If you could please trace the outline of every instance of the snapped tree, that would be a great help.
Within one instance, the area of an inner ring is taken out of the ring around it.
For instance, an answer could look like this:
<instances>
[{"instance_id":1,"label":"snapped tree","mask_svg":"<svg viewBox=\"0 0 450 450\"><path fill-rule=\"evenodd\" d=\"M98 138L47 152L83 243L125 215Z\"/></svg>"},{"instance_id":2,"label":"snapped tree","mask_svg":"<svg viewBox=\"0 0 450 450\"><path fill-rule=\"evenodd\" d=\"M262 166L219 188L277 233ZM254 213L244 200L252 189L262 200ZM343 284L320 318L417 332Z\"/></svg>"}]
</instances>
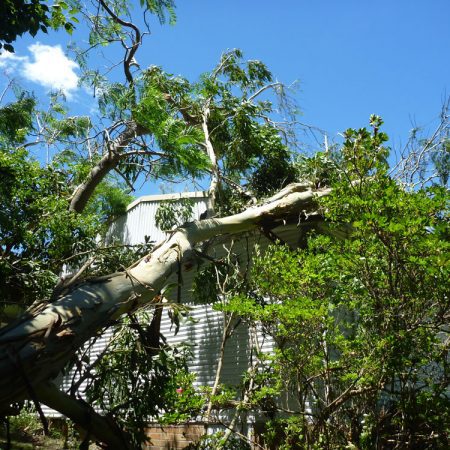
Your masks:
<instances>
[{"instance_id":1,"label":"snapped tree","mask_svg":"<svg viewBox=\"0 0 450 450\"><path fill-rule=\"evenodd\" d=\"M113 407L106 418L73 394L62 392L51 382L74 358L77 350L106 327L128 319L127 325L141 340L147 324L140 325L133 313L146 305L159 310L161 294L172 276L202 258L203 245L213 236L238 234L261 228L268 235L278 224L318 211L332 223L349 224L353 230L352 239L338 242L335 237L312 239L304 254L283 256L278 249L268 254L283 275L305 263L307 268L295 273L293 286L283 284L283 276L270 292L261 276L254 275L229 297L246 301L224 305L224 309L250 323L262 324L280 348L267 372L249 372L238 411L259 406L276 397L278 391L258 390L270 372L269 385L296 374L300 410L286 426L286 445L301 445L290 436L298 431L306 445L342 445L343 439L360 446L363 439L379 439L374 429L348 425L367 413L374 424L381 393L390 382L395 388L400 372L390 365L399 351L388 344L405 332L410 343L426 330L427 355L443 355L447 348L433 338L446 330L441 326L448 313L445 272L441 272L447 210L442 201L447 191L440 189L409 191L388 175L379 118L372 118L373 132L350 130L340 151L295 160L289 146L294 143L292 109L285 89L259 60L245 62L237 49L224 54L216 68L195 83L166 73L159 67L140 68L135 60L146 33L128 18L132 15L126 2L97 0L90 11L76 1L68 2L74 15L80 10L90 29L88 53L72 46L83 72L82 81L93 88L99 100L100 118L70 116L61 95L53 94L47 110L40 110L33 97L24 92L0 109L0 132L2 185L0 218L2 299L0 341L0 413L8 415L13 405L26 399L47 404L87 429L86 442L94 438L110 448L139 448L146 415L129 420L130 412L144 398L137 393ZM188 177L209 182L209 203L205 219L180 226L162 244L125 248L119 244L98 247L98 234L104 234L110 221L123 211L130 197L125 192L146 178L174 181ZM416 175L433 163L442 179L448 169L448 126L444 126L415 153ZM124 49L120 60L123 82L110 81L88 58L92 51L108 44ZM409 319L422 318L424 322L395 324L396 335L382 318L385 310L395 316L386 301L401 309L399 302L408 298L418 308L403 314ZM141 1L146 20L149 13L157 16L161 22L175 20L173 1ZM400 235L413 225L394 221L406 211L422 219L411 236ZM333 322L333 310L345 307L359 317L353 322ZM433 277L440 277L430 303L410 291L414 287L428 293ZM306 368L288 353L293 348L301 348L312 359ZM306 402L312 395L318 407L312 421L305 420ZM356 274L355 254L367 259L365 278ZM402 278L404 259L416 255L410 278ZM336 426L330 422L345 407L350 419ZM432 393L434 400L442 398L446 377ZM46 149L46 158L32 158L31 149ZM370 403L352 410L349 406L370 395ZM374 311L380 319L371 329L367 324ZM271 296L274 304L267 306L254 300ZM71 268L71 277L60 277L63 264ZM140 359L153 360L144 343ZM432 359L448 376L443 358ZM395 406L390 425L399 423L395 411L405 411ZM156 401L150 395L148 409L158 410ZM321 199L329 196L334 182L335 193L323 204ZM424 257L431 273L422 273ZM380 274L377 280L366 275L374 271ZM346 368L339 367L340 358L348 361ZM118 373L125 380L137 374ZM18 28L12 39L28 28ZM327 259L322 266L313 258ZM380 352L367 354L374 345ZM408 238L421 247L410 246Z\"/></svg>"}]
</instances>

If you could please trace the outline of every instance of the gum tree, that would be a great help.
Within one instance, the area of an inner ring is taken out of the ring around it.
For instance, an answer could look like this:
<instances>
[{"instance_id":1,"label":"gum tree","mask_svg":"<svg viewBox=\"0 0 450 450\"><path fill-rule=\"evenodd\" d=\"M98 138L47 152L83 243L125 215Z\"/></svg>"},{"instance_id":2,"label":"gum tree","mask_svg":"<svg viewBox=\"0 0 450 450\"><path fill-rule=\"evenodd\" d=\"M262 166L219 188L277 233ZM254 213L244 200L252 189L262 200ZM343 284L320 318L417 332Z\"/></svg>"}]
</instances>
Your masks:
<instances>
[{"instance_id":1,"label":"gum tree","mask_svg":"<svg viewBox=\"0 0 450 450\"><path fill-rule=\"evenodd\" d=\"M50 381L73 359L75 351L96 333L139 308L156 300L170 277L183 261L189 262L197 245L218 233L237 233L263 225L270 229L286 214L314 207L316 193L306 184L296 184L258 208L243 212L243 205L283 187L294 179L287 142L291 135L289 129L279 124L270 98L279 98L284 106L289 103L284 88L260 61L244 61L238 49L224 54L216 68L195 82L167 74L159 67L139 68L134 61L146 33L131 21L127 2L92 1L92 11L75 1L70 2L71 12L85 18L90 29L88 51L72 47L83 71L82 82L90 85L98 96L100 118L71 116L62 96L53 93L47 110L42 110L31 95L16 89L16 98L0 108L1 169L5 182L2 186L1 247L2 328L0 332L1 362L0 410L7 415L24 399L45 403L83 425L93 437L113 448L129 448L135 442L112 421L97 414L88 405L57 389ZM130 249L98 247L98 235L105 231L108 222L123 211L129 197L124 193L145 177L174 181L185 178L208 180L210 200L206 214L210 219L188 225L174 233L168 241L148 254L148 246ZM121 48L122 82L112 81L91 64L90 56L97 47L106 45ZM141 2L145 15L154 14L162 22L175 20L173 1ZM60 276L64 264L72 273L68 276ZM45 163L35 155L40 151L46 152ZM221 220L217 216L237 213ZM15 37L25 30L17 28Z\"/></svg>"},{"instance_id":2,"label":"gum tree","mask_svg":"<svg viewBox=\"0 0 450 450\"><path fill-rule=\"evenodd\" d=\"M31 95L19 92L17 98L0 108L1 172L5 181L1 189L2 209L0 215L2 308L0 338L0 412L7 416L15 404L27 399L49 405L87 429L86 444L91 437L109 448L137 448L141 435L129 426L121 427L119 415L102 416L74 395L60 391L51 381L73 360L76 350L97 333L126 316L139 335L144 329L132 313L145 306L159 305L161 294L179 270L187 270L205 256L202 251L210 238L219 235L231 235L258 229L269 235L278 224L318 211L320 200L330 195L337 160L349 182L338 185L323 214L333 223L348 222L359 231L358 215L372 188L382 202L385 187L399 197L403 190L386 174L382 135L375 117L373 136L365 130L349 132L339 159L330 161L327 154L293 163L289 144L293 144L292 111L286 90L260 61L244 61L238 49L225 53L215 68L195 82L167 73L158 67L141 68L136 61L147 33L148 16L154 15L162 22L175 20L173 0L141 0L145 20L133 22L128 2L96 0L84 6L74 0L66 3L70 13L84 18L89 29L89 49L72 48L83 71L82 80L94 90L99 102L99 117L71 116L60 96L53 94L48 109L42 111ZM98 245L98 235L104 233L109 221L124 210L130 190L145 178L175 181L188 178L208 183L209 203L204 219L183 225L172 232L166 241L150 248L148 244L135 248ZM347 376L328 392L328 402L312 435L323 436L330 421L357 389L374 388L369 379L364 385L356 361ZM112 48L120 71L108 79L109 69L103 74L91 58L98 47ZM305 288L317 294L328 305L329 274L322 274L315 286L312 270L305 275ZM443 225L422 210L427 218L418 232L423 237L437 237ZM311 314L307 329L315 336L324 329L316 314L324 314L323 306ZM334 340L336 329L329 331L330 344L354 361L345 340ZM336 256L335 266L328 268L334 274L341 269L352 280L342 258L334 244L328 244ZM385 219L381 208L360 219L365 227ZM45 162L32 157L32 149L51 149ZM421 191L424 201L439 200L441 194ZM265 320L264 312L255 318L243 311L236 311L246 320ZM356 354L365 356L362 337L355 342ZM60 277L63 265L70 266L71 277ZM321 253L320 241L314 241L311 252ZM257 276L253 288L266 295ZM313 376L322 376L317 364L311 368ZM392 215L382 225L395 228ZM243 399L258 403L251 391ZM375 377L373 383L379 387L385 378ZM358 297L352 309L364 304ZM277 334L277 323L270 324L273 333ZM445 134L445 126L432 142ZM358 245L357 238L344 245ZM376 175L384 173L377 186ZM380 237L387 231L380 226Z\"/></svg>"}]
</instances>

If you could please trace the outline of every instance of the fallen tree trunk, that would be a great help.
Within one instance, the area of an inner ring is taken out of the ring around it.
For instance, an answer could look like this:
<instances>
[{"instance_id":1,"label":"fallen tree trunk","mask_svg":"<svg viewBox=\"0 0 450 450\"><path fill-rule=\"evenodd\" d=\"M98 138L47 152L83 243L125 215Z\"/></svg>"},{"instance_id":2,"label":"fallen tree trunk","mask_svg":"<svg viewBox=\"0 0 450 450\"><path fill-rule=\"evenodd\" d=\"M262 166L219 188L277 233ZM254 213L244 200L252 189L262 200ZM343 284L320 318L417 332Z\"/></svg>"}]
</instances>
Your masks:
<instances>
[{"instance_id":1,"label":"fallen tree trunk","mask_svg":"<svg viewBox=\"0 0 450 450\"><path fill-rule=\"evenodd\" d=\"M115 449L124 450L131 449L130 440L126 432L120 429L112 418L104 417L99 414L88 404L82 400L78 400L61 391L52 382L45 382L37 387L39 401L58 411L83 428L86 432L85 440L89 441L90 437L107 444L109 449Z\"/></svg>"},{"instance_id":2,"label":"fallen tree trunk","mask_svg":"<svg viewBox=\"0 0 450 450\"><path fill-rule=\"evenodd\" d=\"M292 184L260 206L250 208L239 214L223 218L216 218L192 222L178 229L163 243L158 246L146 257L125 271L86 281L73 287L67 295L24 316L14 324L0 331L0 413L13 402L35 397L40 398L45 404L50 395L47 382L55 377L83 344L103 328L121 316L151 302L166 284L169 278L193 258L196 245L218 235L230 235L261 228L270 229L302 213L310 214L317 209L316 198L330 193L329 189L313 190L302 184ZM68 416L68 411L62 411L59 403L48 402Z\"/></svg>"}]
</instances>

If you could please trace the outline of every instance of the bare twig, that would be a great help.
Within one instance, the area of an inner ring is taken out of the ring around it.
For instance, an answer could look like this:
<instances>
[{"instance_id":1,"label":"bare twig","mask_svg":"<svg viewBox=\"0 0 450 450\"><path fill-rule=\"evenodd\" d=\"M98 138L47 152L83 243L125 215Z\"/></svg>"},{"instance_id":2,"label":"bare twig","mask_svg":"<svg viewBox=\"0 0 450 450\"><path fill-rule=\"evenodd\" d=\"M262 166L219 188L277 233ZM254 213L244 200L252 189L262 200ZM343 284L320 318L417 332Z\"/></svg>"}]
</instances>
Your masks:
<instances>
[{"instance_id":1,"label":"bare twig","mask_svg":"<svg viewBox=\"0 0 450 450\"><path fill-rule=\"evenodd\" d=\"M142 38L141 33L138 27L134 24L132 22L126 21L118 17L109 7L104 0L99 0L100 3L105 10L115 22L125 27L132 29L134 33L134 36L132 40L132 47L126 47L125 45L126 51L124 62L124 71L128 82L132 85L134 81L131 72L130 68L134 61L134 56L142 42Z\"/></svg>"},{"instance_id":2,"label":"bare twig","mask_svg":"<svg viewBox=\"0 0 450 450\"><path fill-rule=\"evenodd\" d=\"M253 100L265 91L269 89L275 89L278 87L284 86L279 82L275 82L266 85L261 88L249 97L247 100L249 102L253 101Z\"/></svg>"}]
</instances>

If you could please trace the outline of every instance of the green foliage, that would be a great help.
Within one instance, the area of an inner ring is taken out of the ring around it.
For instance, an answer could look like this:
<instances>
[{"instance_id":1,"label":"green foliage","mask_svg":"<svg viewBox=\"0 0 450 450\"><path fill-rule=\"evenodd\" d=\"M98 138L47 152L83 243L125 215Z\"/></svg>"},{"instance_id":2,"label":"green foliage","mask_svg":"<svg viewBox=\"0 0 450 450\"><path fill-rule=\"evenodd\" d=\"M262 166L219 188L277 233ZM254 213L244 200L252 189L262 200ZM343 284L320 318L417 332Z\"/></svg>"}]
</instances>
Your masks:
<instances>
[{"instance_id":1,"label":"green foliage","mask_svg":"<svg viewBox=\"0 0 450 450\"><path fill-rule=\"evenodd\" d=\"M237 436L232 436L225 440L224 437L224 432L221 431L216 433L202 436L202 437L198 443L191 444L185 449L190 450L209 450L213 449L230 450L250 450L250 445L245 441L241 438Z\"/></svg>"},{"instance_id":2,"label":"green foliage","mask_svg":"<svg viewBox=\"0 0 450 450\"><path fill-rule=\"evenodd\" d=\"M207 105L209 111L207 124L212 145L223 175L238 183L243 179L248 179L250 189L258 195L267 194L293 181L295 173L291 163L291 156L287 146L283 144L279 129L269 121L265 123L261 120L273 113L274 109L269 100L259 100L259 91L264 92L272 77L266 66L258 61L243 62L241 51L234 50L224 54L216 68L210 73L204 74L197 83L191 83L186 79L165 73L160 68L152 67L145 71L142 80L138 81L138 102L132 109L132 117L155 136L159 148L165 152L166 164L154 168L154 173L161 176L188 175L197 176L209 169L209 162L204 151L205 139L202 129L203 113Z\"/></svg>"},{"instance_id":3,"label":"green foliage","mask_svg":"<svg viewBox=\"0 0 450 450\"><path fill-rule=\"evenodd\" d=\"M42 431L42 425L36 412L35 408L29 405L25 405L21 410L19 415L13 416L9 419L11 427L20 430L26 431L34 434Z\"/></svg>"},{"instance_id":4,"label":"green foliage","mask_svg":"<svg viewBox=\"0 0 450 450\"><path fill-rule=\"evenodd\" d=\"M432 152L431 156L431 160L435 167L441 184L447 186L449 182L450 178L450 138L448 135L441 144Z\"/></svg>"},{"instance_id":5,"label":"green foliage","mask_svg":"<svg viewBox=\"0 0 450 450\"><path fill-rule=\"evenodd\" d=\"M375 174L382 174L386 172L388 168L387 158L389 154L389 149L383 146L388 139L387 135L383 132L380 132L379 129L383 122L379 116L373 115L370 118L370 124L373 130L373 133L364 128L358 130L352 129L346 130L344 134L345 140L341 150L343 161L343 169L348 177L352 180L362 180Z\"/></svg>"},{"instance_id":6,"label":"green foliage","mask_svg":"<svg viewBox=\"0 0 450 450\"><path fill-rule=\"evenodd\" d=\"M155 175L164 177L185 176L197 176L202 172L208 169L210 165L202 145L203 137L201 130L197 127L185 122L179 115L177 109L167 100L169 96L176 98L185 96L190 88L186 80L166 74L155 66L145 72L140 89L140 100L132 111L133 118L142 126L147 129L154 135L157 145L164 153L164 164L159 165L154 168Z\"/></svg>"},{"instance_id":7,"label":"green foliage","mask_svg":"<svg viewBox=\"0 0 450 450\"><path fill-rule=\"evenodd\" d=\"M98 10L94 13L89 14L92 25L89 35L89 45L94 46L98 45L105 46L116 40L125 39L127 32L127 28L121 23L113 18L109 13L105 13L105 11ZM168 21L170 25L174 25L176 21L175 4L174 0L139 0L141 6L145 16L149 13L156 16L162 25ZM133 6L130 2L123 0L109 0L104 2L110 10L118 17L122 16L130 17L132 12Z\"/></svg>"},{"instance_id":8,"label":"green foliage","mask_svg":"<svg viewBox=\"0 0 450 450\"><path fill-rule=\"evenodd\" d=\"M230 386L223 384L218 384L215 394L210 386L201 386L199 390L201 394L203 405L205 405L209 402L211 402L212 408L219 411L229 409L234 402L236 398L236 386Z\"/></svg>"},{"instance_id":9,"label":"green foliage","mask_svg":"<svg viewBox=\"0 0 450 450\"><path fill-rule=\"evenodd\" d=\"M185 366L181 371L177 371L174 375L168 382L165 387L164 394L164 412L155 419L162 424L169 424L182 423L194 419L201 414L204 403L204 397L194 388L193 383L195 380L195 374L188 372Z\"/></svg>"},{"instance_id":10,"label":"green foliage","mask_svg":"<svg viewBox=\"0 0 450 450\"><path fill-rule=\"evenodd\" d=\"M162 230L170 230L187 222L192 218L193 210L193 203L191 199L181 199L169 200L161 203L156 212L155 217L156 225Z\"/></svg>"},{"instance_id":11,"label":"green foliage","mask_svg":"<svg viewBox=\"0 0 450 450\"><path fill-rule=\"evenodd\" d=\"M305 448L302 443L304 442L304 432L308 425L306 417L296 416L290 416L292 417L274 420L269 420L265 425L265 430L263 434L264 442L269 445L275 445L279 443L278 449L283 450L288 450ZM319 439L319 442L309 446L310 449L317 450L324 448ZM349 447L341 447L345 449Z\"/></svg>"},{"instance_id":12,"label":"green foliage","mask_svg":"<svg viewBox=\"0 0 450 450\"><path fill-rule=\"evenodd\" d=\"M10 430L11 448L18 449L53 448L78 449L82 440L71 422L61 418L57 419L47 418L49 427L49 432L47 436L44 433L43 425L34 406L26 401L19 414L8 418ZM4 429L0 429L1 447L6 449L6 434Z\"/></svg>"},{"instance_id":13,"label":"green foliage","mask_svg":"<svg viewBox=\"0 0 450 450\"><path fill-rule=\"evenodd\" d=\"M78 22L76 16L79 12L78 7L78 3L76 0L58 1L53 2L49 7L46 2L35 0L4 0L0 6L0 50L3 49L9 52L14 52L14 47L10 44L25 33L29 33L34 37L40 31L47 33L49 28L58 29L63 27L70 35L74 28L74 23Z\"/></svg>"},{"instance_id":14,"label":"green foliage","mask_svg":"<svg viewBox=\"0 0 450 450\"><path fill-rule=\"evenodd\" d=\"M84 214L75 214L68 211L69 200L77 183L81 181L93 165L68 148L58 154L46 165L40 164L25 147L16 146L24 143L34 128L33 117L40 113L52 142L57 144L62 138L68 147L71 138L86 134L92 125L87 117L65 117L63 107L53 95L51 110L44 113L35 110L35 102L33 98L23 95L16 101L0 109L0 172L2 179L0 190L0 243L2 250L2 257L0 261L1 322L8 322L19 314L23 308L36 301L48 299L57 281L64 262L70 260L72 267L76 267L88 253L96 249L99 232L105 231L104 223L123 213L130 199L121 186L114 178L106 178L97 191Z\"/></svg>"},{"instance_id":15,"label":"green foliage","mask_svg":"<svg viewBox=\"0 0 450 450\"><path fill-rule=\"evenodd\" d=\"M126 191L128 191L123 184L116 177L110 176L105 179L97 188L96 193L91 199L86 209L86 213L94 215L100 219L104 225L104 232L106 232L111 222L125 213L127 207L132 201L135 198Z\"/></svg>"},{"instance_id":16,"label":"green foliage","mask_svg":"<svg viewBox=\"0 0 450 450\"><path fill-rule=\"evenodd\" d=\"M25 149L10 149L3 147L0 151L0 172L3 180L0 190L0 240L2 248L1 273L0 287L3 301L7 304L12 303L26 305L46 297L55 283L63 260L74 253L92 248L94 241L96 221L92 216L77 217L67 211L67 199L71 193L65 173L53 165L41 167L39 163L31 159Z\"/></svg>"},{"instance_id":17,"label":"green foliage","mask_svg":"<svg viewBox=\"0 0 450 450\"><path fill-rule=\"evenodd\" d=\"M161 24L164 24L168 20L170 25L174 25L176 22L175 4L174 0L140 0L140 4L153 14L157 16Z\"/></svg>"},{"instance_id":18,"label":"green foliage","mask_svg":"<svg viewBox=\"0 0 450 450\"><path fill-rule=\"evenodd\" d=\"M278 130L274 127L265 125L258 128L258 132L253 137L255 146L264 149L263 153L256 163L254 171L251 176L249 186L257 197L261 197L276 192L286 185L295 181L296 177L295 168L290 160L290 154L288 148L283 144Z\"/></svg>"},{"instance_id":19,"label":"green foliage","mask_svg":"<svg viewBox=\"0 0 450 450\"><path fill-rule=\"evenodd\" d=\"M387 137L380 129L383 121L377 116L370 117L370 129L347 129L341 149L294 159L287 145L290 130L281 129L275 117L289 102L285 91L261 61L244 61L240 50L225 52L217 66L195 83L152 66L143 72L134 66L125 83L109 81L98 69L90 67L87 53L76 49L84 83L90 86L99 100L99 118L70 116L61 95L52 94L48 111L38 111L34 97L27 94L0 108L0 321L7 324L31 303L49 298L64 263L77 268L89 257L95 262L84 273L86 277L124 268L151 248L149 241L135 249L114 242L99 250L98 236L105 233L109 222L124 212L131 196L116 176L105 177L82 214L69 213L68 205L75 188L82 183L125 130L136 130L136 137L115 151L123 152L115 169L130 187L145 175L154 179L185 180L188 176L203 181L219 171L215 211L222 215L241 211L252 196L263 197L300 178L316 188L333 185L333 194L321 202L321 210L328 227L327 236L311 231L304 249L293 251L278 245L255 257L249 273L243 273L232 251L222 260L200 268L193 287L199 302L216 302L215 309L261 330L277 344L271 356L252 348L252 355L257 362L242 378L243 401L237 405L239 414L254 409L270 418L264 439L282 449L388 448L447 448L450 418L448 393L449 241L448 199L449 159L448 136L430 151L424 162L435 167L441 184L407 192L389 177ZM172 424L198 417L207 399L216 408L226 408L236 400L237 391L221 386L213 395L212 390L197 391L185 364L190 350L149 344L152 314L142 313L142 326L132 317L117 326L118 333L89 376L88 398L131 433L137 449L145 439L143 431L149 419ZM0 5L0 48L13 52L12 42L24 33L47 32L48 26L71 33L82 5L75 0L53 2L6 0ZM91 12L82 10L90 25L89 45L94 49L117 43L125 48L124 62L140 44L136 29L116 17L131 17L131 2L115 0ZM193 204L177 201L161 206L156 217L159 227L169 229L191 218ZM139 0L142 8L162 22L175 22L174 0ZM248 448L246 442L219 434L203 439L196 448ZM278 413L278 401L286 392L291 403L283 416ZM176 329L185 310L179 305L171 313ZM211 144L218 160L214 168L204 149ZM338 239L343 227L351 232L347 239ZM291 118L295 111L289 107L281 112ZM46 164L38 152L47 147ZM237 192L236 185L243 185L248 193ZM205 124L209 132L209 143L204 132ZM36 158L29 148L38 148Z\"/></svg>"},{"instance_id":20,"label":"green foliage","mask_svg":"<svg viewBox=\"0 0 450 450\"><path fill-rule=\"evenodd\" d=\"M211 130L211 141L217 155L223 162L224 174L233 178L238 173L242 176L249 177L250 185L256 190L266 193L290 182L293 178L289 165L290 155L280 136L280 130L268 120L265 124L261 119L269 116L274 110L271 100L260 100L258 96L259 91L272 81L272 75L266 66L259 61L244 62L242 52L234 49L224 54L218 66L212 73L204 75L196 89L202 97L213 99L208 125ZM263 178L269 174L272 180L266 179L269 185L264 186Z\"/></svg>"},{"instance_id":21,"label":"green foliage","mask_svg":"<svg viewBox=\"0 0 450 450\"><path fill-rule=\"evenodd\" d=\"M160 348L155 348L149 345L150 325L137 325L136 321L126 319L116 333L105 354L95 367L95 375L87 390L88 400L110 414L122 426L132 434L137 449L146 439L144 431L149 421L161 420L165 423L184 421L197 415L202 402L192 387L194 377L187 372L186 359L190 354L188 348L179 345L175 348L164 345ZM141 323L151 324L151 313L143 312L138 315Z\"/></svg>"},{"instance_id":22,"label":"green foliage","mask_svg":"<svg viewBox=\"0 0 450 450\"><path fill-rule=\"evenodd\" d=\"M102 114L114 120L125 120L130 118L129 111L133 104L133 90L129 88L121 83L107 83L102 79L96 79L97 73L86 72L83 76L84 81L89 83L94 82L94 85L99 86L101 94L99 98L99 109Z\"/></svg>"},{"instance_id":23,"label":"green foliage","mask_svg":"<svg viewBox=\"0 0 450 450\"><path fill-rule=\"evenodd\" d=\"M450 309L449 292L448 192L444 188L435 186L412 192L405 191L387 175L385 136L377 130L381 120L372 117L373 132L348 130L342 150L342 173L335 180L333 194L322 201L324 214L329 223L329 236L311 234L304 250L293 251L279 246L273 247L254 260L250 294L236 296L224 309L238 315L249 324L258 324L265 334L273 338L277 346L273 356L264 359L254 381L257 386L250 397L264 411L268 412L284 386L291 398L291 409L299 412L288 418L274 417L266 433L267 442L278 442L282 449L305 448L401 448L411 445L415 448L448 448L450 404L448 397L448 334L447 319ZM342 226L352 226L350 239L336 239Z\"/></svg>"},{"instance_id":24,"label":"green foliage","mask_svg":"<svg viewBox=\"0 0 450 450\"><path fill-rule=\"evenodd\" d=\"M77 116L73 117L69 117L59 120L55 120L50 123L60 139L66 139L70 137L74 137L85 136L91 127L90 118L86 116L82 116L78 117Z\"/></svg>"},{"instance_id":25,"label":"green foliage","mask_svg":"<svg viewBox=\"0 0 450 450\"><path fill-rule=\"evenodd\" d=\"M303 155L299 155L294 164L297 179L309 182L316 188L320 188L326 186L330 186L341 178L344 173L340 163L342 156L339 152L332 152L328 153L318 152L310 157Z\"/></svg>"},{"instance_id":26,"label":"green foliage","mask_svg":"<svg viewBox=\"0 0 450 450\"><path fill-rule=\"evenodd\" d=\"M220 292L217 281L217 276L216 265L210 264L199 268L193 282L193 286L192 289L195 300L200 304L207 304L214 303L218 301Z\"/></svg>"},{"instance_id":27,"label":"green foliage","mask_svg":"<svg viewBox=\"0 0 450 450\"><path fill-rule=\"evenodd\" d=\"M23 143L27 134L32 128L32 114L34 111L35 105L35 101L32 97L23 95L15 102L0 108L0 140L15 143Z\"/></svg>"}]
</instances>

